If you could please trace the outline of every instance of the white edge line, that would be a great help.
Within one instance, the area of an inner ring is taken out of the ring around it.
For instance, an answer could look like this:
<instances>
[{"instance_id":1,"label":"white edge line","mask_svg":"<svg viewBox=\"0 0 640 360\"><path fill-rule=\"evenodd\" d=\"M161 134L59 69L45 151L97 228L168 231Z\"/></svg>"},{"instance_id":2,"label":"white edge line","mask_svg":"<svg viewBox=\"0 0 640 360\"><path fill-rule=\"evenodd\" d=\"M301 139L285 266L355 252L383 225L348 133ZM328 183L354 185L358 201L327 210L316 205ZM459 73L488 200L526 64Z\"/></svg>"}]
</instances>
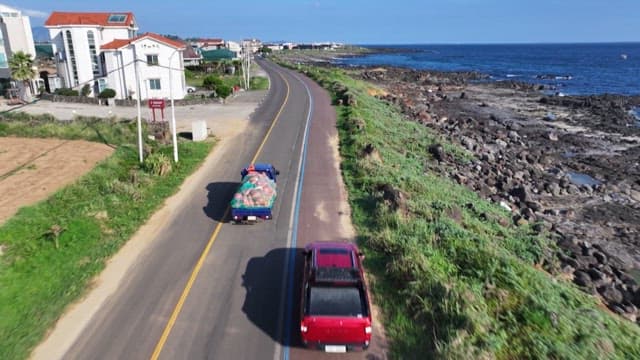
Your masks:
<instances>
[{"instance_id":1,"label":"white edge line","mask_svg":"<svg viewBox=\"0 0 640 360\"><path fill-rule=\"evenodd\" d=\"M297 189L292 200L292 211L290 217L290 225L287 238L287 248L297 247L297 235L293 230L297 231L298 213L298 206L296 206L301 195L302 187L301 185L304 177L303 171L303 164L306 158L306 147L309 128L313 106L313 99L310 91L306 83L295 74L290 74L303 84L307 92L309 100L309 107L306 121L305 128L298 166L298 174L296 178L295 188ZM280 308L278 312L278 326L276 334L280 335L280 340L284 340L283 333L283 325L290 328L290 324L283 324L283 320L284 310L287 304L285 304L288 286L293 284L288 284L289 276L288 272L291 260L295 261L295 256L293 259L288 255L285 260L285 276L282 278L280 300ZM284 345L284 355L282 352L282 346L280 341L276 341L276 348L274 354L274 360L289 359L289 344ZM290 312L292 309L286 309Z\"/></svg>"}]
</instances>

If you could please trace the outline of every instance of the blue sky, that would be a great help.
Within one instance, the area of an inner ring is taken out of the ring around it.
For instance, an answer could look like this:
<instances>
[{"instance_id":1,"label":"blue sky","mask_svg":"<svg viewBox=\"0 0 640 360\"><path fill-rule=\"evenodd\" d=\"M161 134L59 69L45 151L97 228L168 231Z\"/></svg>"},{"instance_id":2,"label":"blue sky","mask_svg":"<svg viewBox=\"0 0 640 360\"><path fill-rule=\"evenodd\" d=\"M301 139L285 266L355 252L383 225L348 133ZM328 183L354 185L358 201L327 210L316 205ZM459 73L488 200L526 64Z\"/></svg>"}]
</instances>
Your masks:
<instances>
[{"instance_id":1,"label":"blue sky","mask_svg":"<svg viewBox=\"0 0 640 360\"><path fill-rule=\"evenodd\" d=\"M242 0L230 1L184 0L180 1L120 0L101 1L41 0L0 0L4 4L22 10L31 17L32 26L41 26L52 11L132 11L135 15L141 31L178 35L182 37L213 37L235 40L246 38L257 38L263 41L290 41L299 42L332 41L355 44L478 43L519 43L640 41L640 0L399 0L391 1L369 0Z\"/></svg>"}]
</instances>

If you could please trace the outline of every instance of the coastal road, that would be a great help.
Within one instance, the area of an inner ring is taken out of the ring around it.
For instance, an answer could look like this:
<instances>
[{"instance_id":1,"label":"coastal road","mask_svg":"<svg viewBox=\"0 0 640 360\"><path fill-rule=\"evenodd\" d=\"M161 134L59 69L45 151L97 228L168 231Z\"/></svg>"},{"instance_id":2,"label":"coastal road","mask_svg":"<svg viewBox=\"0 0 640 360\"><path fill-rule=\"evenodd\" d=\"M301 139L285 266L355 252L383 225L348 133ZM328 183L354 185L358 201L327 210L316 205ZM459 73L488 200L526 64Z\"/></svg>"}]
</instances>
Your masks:
<instances>
[{"instance_id":1,"label":"coastal road","mask_svg":"<svg viewBox=\"0 0 640 360\"><path fill-rule=\"evenodd\" d=\"M139 256L133 267L127 270L125 279L97 312L63 356L67 359L148 359L156 356L161 359L261 359L278 357L281 352L283 298L285 293L285 262L290 253L287 242L290 237L292 205L298 175L299 159L310 102L305 86L288 71L267 63L261 63L272 79L269 94L251 119L250 125L241 135L230 140L235 143L225 147L224 154L216 154L216 162L207 161L202 171L207 172L166 221L146 251ZM278 182L278 196L273 220L255 225L232 225L226 222L225 214L228 204L239 181L239 169L254 159L258 161L272 162L280 171ZM195 264L200 266L198 276L192 276ZM190 292L184 297L185 287L190 283Z\"/></svg>"},{"instance_id":2,"label":"coastal road","mask_svg":"<svg viewBox=\"0 0 640 360\"><path fill-rule=\"evenodd\" d=\"M170 215L162 219L147 247L139 254L114 291L91 317L80 333L58 357L43 351L33 358L96 359L333 359L335 355L302 348L299 336L299 307L301 250L307 243L317 240L353 240L346 194L340 177L335 116L328 94L308 78L259 59L261 67L270 75L271 85L268 96L256 111L247 129L229 141L233 143L216 150L207 160L192 185L183 185L182 195ZM233 225L228 223L227 206L239 182L239 169L250 161L271 162L280 170L278 193L273 220L255 225ZM375 325L373 344L368 352L340 355L340 359L384 359Z\"/></svg>"}]
</instances>

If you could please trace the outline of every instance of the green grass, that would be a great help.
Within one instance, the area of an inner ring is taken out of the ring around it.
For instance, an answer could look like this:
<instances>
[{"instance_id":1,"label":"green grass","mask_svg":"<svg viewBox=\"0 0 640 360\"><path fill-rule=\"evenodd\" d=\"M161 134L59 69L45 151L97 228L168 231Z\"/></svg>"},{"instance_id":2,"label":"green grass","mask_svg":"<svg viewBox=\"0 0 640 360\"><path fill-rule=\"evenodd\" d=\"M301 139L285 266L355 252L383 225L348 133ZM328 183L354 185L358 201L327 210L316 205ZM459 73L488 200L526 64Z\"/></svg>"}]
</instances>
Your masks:
<instances>
[{"instance_id":1,"label":"green grass","mask_svg":"<svg viewBox=\"0 0 640 360\"><path fill-rule=\"evenodd\" d=\"M203 81L206 76L211 74L200 72L190 71L187 72L186 81L188 85L197 87L198 88L203 88ZM241 74L237 73L233 75L227 75L213 74L216 76L220 77L224 84L230 87L238 86L242 87L242 78ZM252 76L250 82L250 90L264 90L268 89L268 85L269 83L268 78L260 76Z\"/></svg>"},{"instance_id":2,"label":"green grass","mask_svg":"<svg viewBox=\"0 0 640 360\"><path fill-rule=\"evenodd\" d=\"M47 116L31 116L24 114L3 114L0 120L0 136L51 137L66 139L83 139L107 143L115 148L113 155L100 163L87 174L40 203L20 209L17 214L0 227L0 241L5 253L0 259L0 359L24 359L64 311L65 307L84 293L91 279L104 268L105 263L160 206L166 198L176 192L182 181L198 167L214 145L214 141L198 142L181 141L179 145L180 161L177 165L170 162L172 147L145 140L149 160L141 167L138 160L135 122L103 121L96 119L80 119L66 123L60 123ZM158 169L163 165L171 167L168 174L160 177Z\"/></svg>"},{"instance_id":3,"label":"green grass","mask_svg":"<svg viewBox=\"0 0 640 360\"><path fill-rule=\"evenodd\" d=\"M269 82L268 78L259 76L255 76L250 78L250 89L253 90L267 90L269 86Z\"/></svg>"},{"instance_id":4,"label":"green grass","mask_svg":"<svg viewBox=\"0 0 640 360\"><path fill-rule=\"evenodd\" d=\"M433 358L456 359L640 359L640 328L602 309L594 298L582 292L572 284L540 269L542 262L554 262L554 244L547 236L533 232L532 226L500 225L510 224L508 212L480 198L470 190L436 174L432 169L439 166L427 152L429 144L440 143L459 161L468 161L471 155L431 133L427 128L405 120L397 109L370 95L368 91L372 86L353 79L342 70L296 66L328 89L336 101L351 102L351 106L336 106L340 137L341 169L347 186L359 243L367 255L366 266L373 275L372 290L375 301L381 306L384 316L383 322L391 344L391 357L399 359L424 359ZM406 210L393 210L383 198L380 188L385 183L406 194ZM363 149L372 143L379 157L363 157Z\"/></svg>"}]
</instances>

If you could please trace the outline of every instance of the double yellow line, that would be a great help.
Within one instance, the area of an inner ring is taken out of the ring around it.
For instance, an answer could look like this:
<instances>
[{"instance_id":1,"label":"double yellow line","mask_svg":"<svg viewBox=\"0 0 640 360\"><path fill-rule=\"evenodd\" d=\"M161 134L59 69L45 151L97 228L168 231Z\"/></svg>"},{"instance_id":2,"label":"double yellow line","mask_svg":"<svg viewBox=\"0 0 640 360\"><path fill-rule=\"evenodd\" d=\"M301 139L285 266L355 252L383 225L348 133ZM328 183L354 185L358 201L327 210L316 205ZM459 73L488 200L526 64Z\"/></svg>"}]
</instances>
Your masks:
<instances>
[{"instance_id":1,"label":"double yellow line","mask_svg":"<svg viewBox=\"0 0 640 360\"><path fill-rule=\"evenodd\" d=\"M193 269L189 278L175 307L151 356L150 360L157 360L180 313L206 258L221 229L223 223L219 222L216 227ZM275 70L282 79L286 86L286 96L279 110L273 120L271 125L251 161L251 163L255 163L278 120L288 100L290 87L289 84L280 71ZM224 214L223 219L227 217L229 210L228 205Z\"/></svg>"}]
</instances>

